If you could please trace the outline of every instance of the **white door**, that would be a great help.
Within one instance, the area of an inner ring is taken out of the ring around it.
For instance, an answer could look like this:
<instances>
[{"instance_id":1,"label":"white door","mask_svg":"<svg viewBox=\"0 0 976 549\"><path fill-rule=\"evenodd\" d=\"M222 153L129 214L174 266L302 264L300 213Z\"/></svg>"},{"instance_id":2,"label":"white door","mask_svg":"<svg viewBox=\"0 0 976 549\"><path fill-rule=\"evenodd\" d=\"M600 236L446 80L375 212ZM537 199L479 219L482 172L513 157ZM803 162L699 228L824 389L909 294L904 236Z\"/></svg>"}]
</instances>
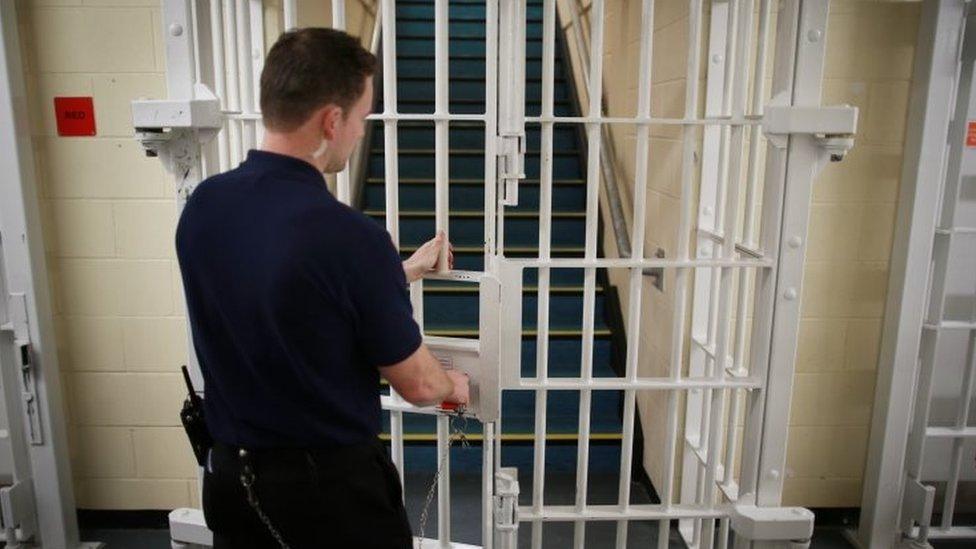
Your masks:
<instances>
[{"instance_id":1,"label":"white door","mask_svg":"<svg viewBox=\"0 0 976 549\"><path fill-rule=\"evenodd\" d=\"M409 26L394 0L380 0L373 44L382 61L382 110L371 117L382 132L383 218L396 244L403 244L405 224L416 212L399 210L416 180L401 173L414 164L399 143L409 124L426 124L432 132L432 226L465 237L453 222L473 216L484 220L479 242L466 252L481 256L479 267L429 277L477 287L476 337L428 334L428 342L444 360L471 372L477 397L467 412L481 421L481 544L486 547L553 546L552 532L568 524L572 532L555 535L579 548L600 538L619 547L645 542L646 524L664 548L674 526L691 547L726 547L734 530L737 547L760 546L809 537L813 516L804 510L780 508L804 255L813 179L826 160L843 158L856 122L854 109L819 107L828 3L820 0L688 0L681 45L655 39L654 0L616 4L594 0L580 11L576 2L566 2L557 22L555 0L433 1L429 37L432 42L433 96L429 110L402 108L398 28ZM140 134L175 172L183 197L206 175L235 166L261 138L255 82L260 71L267 17L263 2L164 0L170 102L137 104L136 113L190 101L198 114L171 125L168 143L152 132ZM603 110L605 38L621 31L607 26L606 10L627 4L641 15L636 70L638 87L632 116L610 116ZM483 151L461 162L484 180L482 211L457 213L451 207L456 181L451 129L465 125L483 128ZM661 503L635 500L631 482L638 411L665 451L654 479ZM610 373L600 369L607 280L620 280L626 292L622 370ZM659 116L653 97L659 88L652 62L665 58L654 47L686 52L683 113ZM406 414L436 415L437 456L443 456L451 438L450 416L433 409L417 410L394 395L386 397L394 462L405 472L404 433ZM568 216L554 194L565 171L563 130L580 128L580 213ZM484 98L473 111L454 105L456 60L465 56L482 59ZM443 458L437 485L438 543L451 541L451 514L463 511L451 498L450 458ZM620 127L634 136L633 172L613 186L607 144ZM670 212L647 189L660 181L660 132L669 133L677 160L671 167ZM552 456L571 455L570 499L550 498ZM571 436L554 436L551 403L569 397L575 407ZM648 212L669 216L675 245L661 256L649 248L661 226ZM608 394L619 397L621 413L613 434L595 418ZM630 254L612 258L600 240L601 210L603 227L617 227L617 243L629 242ZM484 42L479 55L456 51L451 32L472 32ZM593 464L606 462L606 440L616 441L612 476L592 485ZM519 420L505 415L516 400L531 405L530 430L517 433ZM351 201L364 172L337 177L337 195ZM518 470L503 468L509 448L518 448L530 461ZM424 325L424 280L411 287L417 319ZM574 77L583 73L579 107L561 91ZM455 14L476 4L483 20L455 26ZM578 283L579 305L564 302L559 280ZM665 332L669 350L663 357L644 342ZM288 26L298 22L295 2L285 2L280 18ZM630 195L629 227L611 193ZM526 216L537 221L530 246L521 241ZM553 353L558 341L575 341L571 354ZM334 21L343 26L344 3L333 2ZM653 309L663 294L672 305L665 315ZM580 235L579 247L562 245L570 233ZM700 90L699 73L705 67L708 85ZM651 288L651 273L666 289ZM605 480L613 477L609 500Z\"/></svg>"}]
</instances>

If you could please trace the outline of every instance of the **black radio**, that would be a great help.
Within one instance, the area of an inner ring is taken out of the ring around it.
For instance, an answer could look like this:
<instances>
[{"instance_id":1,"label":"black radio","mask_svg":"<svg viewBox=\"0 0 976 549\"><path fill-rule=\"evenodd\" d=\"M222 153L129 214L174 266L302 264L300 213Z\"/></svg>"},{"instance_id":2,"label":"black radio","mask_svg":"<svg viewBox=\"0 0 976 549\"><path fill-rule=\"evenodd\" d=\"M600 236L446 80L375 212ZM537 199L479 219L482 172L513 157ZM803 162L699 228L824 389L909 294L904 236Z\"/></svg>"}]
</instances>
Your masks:
<instances>
[{"instance_id":1,"label":"black radio","mask_svg":"<svg viewBox=\"0 0 976 549\"><path fill-rule=\"evenodd\" d=\"M188 396L180 413L180 417L199 466L205 466L208 451L213 446L213 440L205 421L204 414L203 401L195 391L187 368L184 364L181 368L188 391Z\"/></svg>"}]
</instances>

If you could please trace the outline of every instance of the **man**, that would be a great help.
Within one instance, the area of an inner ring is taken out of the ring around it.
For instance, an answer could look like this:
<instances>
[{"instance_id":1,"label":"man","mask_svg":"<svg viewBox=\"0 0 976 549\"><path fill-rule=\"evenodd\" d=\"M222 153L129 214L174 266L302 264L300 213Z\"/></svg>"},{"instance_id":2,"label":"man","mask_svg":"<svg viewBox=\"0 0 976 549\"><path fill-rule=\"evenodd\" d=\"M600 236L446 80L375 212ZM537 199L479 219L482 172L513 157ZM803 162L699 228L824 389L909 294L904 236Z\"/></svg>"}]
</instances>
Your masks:
<instances>
[{"instance_id":1,"label":"man","mask_svg":"<svg viewBox=\"0 0 976 549\"><path fill-rule=\"evenodd\" d=\"M402 502L400 479L378 437L381 414L378 390L381 375L407 400L416 405L467 402L467 377L443 370L425 346L413 317L406 284L434 267L446 239L440 234L403 263L383 227L336 200L328 191L322 174L342 170L362 133L372 104L375 58L347 34L329 29L310 28L286 32L270 50L261 77L261 105L266 133L261 150L251 150L238 168L203 181L191 196L180 219L176 238L194 344L206 385L205 418L215 442L206 466L203 487L204 513L216 547L412 547L411 533Z\"/></svg>"}]
</instances>

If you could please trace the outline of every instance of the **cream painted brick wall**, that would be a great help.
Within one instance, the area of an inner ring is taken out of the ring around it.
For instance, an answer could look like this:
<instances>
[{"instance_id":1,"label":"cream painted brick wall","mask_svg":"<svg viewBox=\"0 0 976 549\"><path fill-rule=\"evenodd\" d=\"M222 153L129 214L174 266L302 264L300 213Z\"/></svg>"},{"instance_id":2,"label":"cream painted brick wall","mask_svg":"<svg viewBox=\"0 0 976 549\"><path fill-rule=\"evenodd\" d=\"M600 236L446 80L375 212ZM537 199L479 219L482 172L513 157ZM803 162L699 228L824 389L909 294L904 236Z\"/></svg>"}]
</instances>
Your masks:
<instances>
[{"instance_id":1,"label":"cream painted brick wall","mask_svg":"<svg viewBox=\"0 0 976 549\"><path fill-rule=\"evenodd\" d=\"M178 427L178 412L184 392L177 368L186 360L185 322L173 246L176 212L171 181L156 159L146 158L132 137L130 101L139 97L165 98L165 76L158 0L103 0L49 1L21 1L30 94L34 99L31 115L40 184L46 246L50 261L59 351L64 371L70 430L69 439L79 507L106 509L165 509L192 504L197 473ZM96 137L66 138L57 136L52 98L67 95L93 96L97 133Z\"/></svg>"}]
</instances>

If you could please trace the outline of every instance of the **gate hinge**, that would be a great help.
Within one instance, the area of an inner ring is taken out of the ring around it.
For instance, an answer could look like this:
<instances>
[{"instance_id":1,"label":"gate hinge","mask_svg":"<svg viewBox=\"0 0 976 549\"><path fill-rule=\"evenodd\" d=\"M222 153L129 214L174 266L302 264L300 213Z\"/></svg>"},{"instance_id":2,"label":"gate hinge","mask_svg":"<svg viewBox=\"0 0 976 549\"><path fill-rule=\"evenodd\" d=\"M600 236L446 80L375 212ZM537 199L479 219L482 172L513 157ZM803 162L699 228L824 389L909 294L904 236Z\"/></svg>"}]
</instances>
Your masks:
<instances>
[{"instance_id":1,"label":"gate hinge","mask_svg":"<svg viewBox=\"0 0 976 549\"><path fill-rule=\"evenodd\" d=\"M518 523L518 507L519 485L517 477L517 469L513 467L501 467L495 475L495 493L493 497L495 544L495 549L513 549L517 548Z\"/></svg>"},{"instance_id":2,"label":"gate hinge","mask_svg":"<svg viewBox=\"0 0 976 549\"><path fill-rule=\"evenodd\" d=\"M520 180L526 177L524 164L525 160L526 142L524 134L520 135L511 135L499 136L498 145L499 173L498 177L501 183L501 203L506 206L518 206L518 185Z\"/></svg>"},{"instance_id":3,"label":"gate hinge","mask_svg":"<svg viewBox=\"0 0 976 549\"><path fill-rule=\"evenodd\" d=\"M25 293L12 293L7 296L9 318L7 323L0 326L0 330L12 331L20 365L22 403L25 412L24 423L32 444L37 445L43 444L43 435L40 414L40 408L37 401L36 385L34 377L33 358L29 328L29 320L26 297Z\"/></svg>"},{"instance_id":4,"label":"gate hinge","mask_svg":"<svg viewBox=\"0 0 976 549\"><path fill-rule=\"evenodd\" d=\"M29 340L29 322L28 318L26 294L22 293L11 293L6 296L7 302L8 322L0 327L0 329L8 330L13 332L15 340Z\"/></svg>"},{"instance_id":5,"label":"gate hinge","mask_svg":"<svg viewBox=\"0 0 976 549\"><path fill-rule=\"evenodd\" d=\"M26 541L32 538L36 530L35 501L31 478L17 480L11 485L0 488L0 528L15 531L17 535L17 541ZM6 540L9 547L13 545L12 540Z\"/></svg>"},{"instance_id":6,"label":"gate hinge","mask_svg":"<svg viewBox=\"0 0 976 549\"><path fill-rule=\"evenodd\" d=\"M40 445L44 444L42 425L40 416L41 412L36 389L35 370L32 359L33 354L31 345L29 341L19 340L17 344L19 352L21 375L21 385L25 425L31 444Z\"/></svg>"},{"instance_id":7,"label":"gate hinge","mask_svg":"<svg viewBox=\"0 0 976 549\"><path fill-rule=\"evenodd\" d=\"M745 504L732 506L731 526L735 533L751 541L770 541L788 543L791 548L808 548L813 531L814 523L814 515L810 510L800 507L763 507Z\"/></svg>"},{"instance_id":8,"label":"gate hinge","mask_svg":"<svg viewBox=\"0 0 976 549\"><path fill-rule=\"evenodd\" d=\"M934 507L935 487L923 484L914 478L906 475L904 486L902 508L900 516L901 525L900 532L911 532L916 525L926 527L930 525Z\"/></svg>"},{"instance_id":9,"label":"gate hinge","mask_svg":"<svg viewBox=\"0 0 976 549\"><path fill-rule=\"evenodd\" d=\"M835 162L840 161L853 146L858 117L858 108L849 105L827 106L793 106L788 104L788 99L783 93L774 97L764 109L762 119L762 128L765 136L775 147L784 148L787 144L787 138L793 134L810 135L823 147L828 159Z\"/></svg>"},{"instance_id":10,"label":"gate hinge","mask_svg":"<svg viewBox=\"0 0 976 549\"><path fill-rule=\"evenodd\" d=\"M136 138L144 148L147 156L160 158L165 168L180 180L180 192L187 196L193 191L186 187L188 176L200 159L200 145L207 143L216 136L222 125L220 102L207 86L197 83L194 89L195 98L179 100L154 100L142 99L131 102L132 118Z\"/></svg>"}]
</instances>

